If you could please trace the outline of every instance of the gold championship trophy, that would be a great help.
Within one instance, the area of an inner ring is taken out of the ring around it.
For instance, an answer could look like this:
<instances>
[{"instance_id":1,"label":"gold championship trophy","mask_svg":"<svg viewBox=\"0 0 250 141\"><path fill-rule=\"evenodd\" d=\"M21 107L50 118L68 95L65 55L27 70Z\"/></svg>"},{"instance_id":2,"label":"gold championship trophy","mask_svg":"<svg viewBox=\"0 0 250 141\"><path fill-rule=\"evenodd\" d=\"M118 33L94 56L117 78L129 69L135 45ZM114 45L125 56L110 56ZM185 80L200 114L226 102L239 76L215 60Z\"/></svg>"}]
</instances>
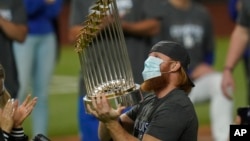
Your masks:
<instances>
[{"instance_id":1,"label":"gold championship trophy","mask_svg":"<svg viewBox=\"0 0 250 141\"><path fill-rule=\"evenodd\" d=\"M131 67L127 51L124 37L121 25L117 7L116 0L97 0L91 8L91 12L87 17L83 24L83 28L78 36L77 42L75 47L79 57L81 68L81 72L83 76L85 86L87 93L83 99L86 108L86 104L91 104L92 98L101 93L105 93L105 94L108 99L111 106L116 109L118 105L127 106L131 106L136 104L143 100L142 96L139 89L139 86L134 83ZM88 114L87 107L86 109Z\"/></svg>"}]
</instances>

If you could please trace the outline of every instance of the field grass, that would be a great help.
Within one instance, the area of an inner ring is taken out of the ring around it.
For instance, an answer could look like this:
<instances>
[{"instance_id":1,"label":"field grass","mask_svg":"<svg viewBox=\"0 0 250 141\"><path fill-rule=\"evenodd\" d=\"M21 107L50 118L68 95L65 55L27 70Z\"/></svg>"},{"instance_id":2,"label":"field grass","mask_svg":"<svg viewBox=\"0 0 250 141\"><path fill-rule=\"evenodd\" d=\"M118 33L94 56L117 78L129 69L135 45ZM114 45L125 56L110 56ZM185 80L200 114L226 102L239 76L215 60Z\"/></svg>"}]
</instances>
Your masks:
<instances>
[{"instance_id":1,"label":"field grass","mask_svg":"<svg viewBox=\"0 0 250 141\"><path fill-rule=\"evenodd\" d=\"M77 116L77 89L73 92L67 92L63 93L55 92L50 94L49 99L49 105L50 109L49 117L50 121L49 122L49 137L58 136L78 135ZM55 76L67 76L76 78L76 82L80 69L78 57L74 50L73 46L63 46L61 50L61 54L55 69ZM240 106L246 106L246 82L243 69L242 63L239 63L234 72L234 76L236 80L235 103L235 109ZM216 70L221 71L223 67L224 60L228 45L228 38L218 38L216 43L217 43L216 61L214 66ZM207 103L196 105L195 106L199 119L200 125L204 125L209 124L209 103ZM24 127L26 131L25 132L29 135L31 135L31 123L29 118L25 123Z\"/></svg>"}]
</instances>

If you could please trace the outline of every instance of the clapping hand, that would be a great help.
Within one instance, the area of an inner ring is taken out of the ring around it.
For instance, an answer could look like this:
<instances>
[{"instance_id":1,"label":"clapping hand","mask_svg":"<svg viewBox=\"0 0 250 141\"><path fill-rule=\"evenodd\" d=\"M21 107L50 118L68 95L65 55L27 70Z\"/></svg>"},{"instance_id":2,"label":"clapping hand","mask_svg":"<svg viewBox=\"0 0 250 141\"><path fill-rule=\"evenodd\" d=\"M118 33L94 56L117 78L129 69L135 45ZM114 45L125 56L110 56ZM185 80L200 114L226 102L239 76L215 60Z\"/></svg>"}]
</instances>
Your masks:
<instances>
[{"instance_id":1,"label":"clapping hand","mask_svg":"<svg viewBox=\"0 0 250 141\"><path fill-rule=\"evenodd\" d=\"M8 133L12 130L14 123L14 115L18 106L18 104L17 100L11 99L10 98L6 104L3 109L0 109L0 120L1 124L0 122L1 128L2 130Z\"/></svg>"},{"instance_id":2,"label":"clapping hand","mask_svg":"<svg viewBox=\"0 0 250 141\"><path fill-rule=\"evenodd\" d=\"M17 109L14 115L14 128L19 128L21 127L23 122L30 114L35 106L37 102L37 97L36 97L32 99L31 100L31 95L28 95L24 101Z\"/></svg>"}]
</instances>

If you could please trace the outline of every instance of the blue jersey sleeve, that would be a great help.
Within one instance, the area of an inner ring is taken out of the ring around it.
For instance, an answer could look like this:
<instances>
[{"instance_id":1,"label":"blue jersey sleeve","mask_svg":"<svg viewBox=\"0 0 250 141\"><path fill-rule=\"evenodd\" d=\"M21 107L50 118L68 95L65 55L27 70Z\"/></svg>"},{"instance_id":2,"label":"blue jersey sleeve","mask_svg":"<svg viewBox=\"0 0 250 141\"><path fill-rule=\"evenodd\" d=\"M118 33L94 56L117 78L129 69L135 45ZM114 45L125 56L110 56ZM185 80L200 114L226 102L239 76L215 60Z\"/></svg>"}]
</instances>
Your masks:
<instances>
[{"instance_id":1,"label":"blue jersey sleeve","mask_svg":"<svg viewBox=\"0 0 250 141\"><path fill-rule=\"evenodd\" d=\"M232 21L236 21L238 13L237 8L237 1L239 0L229 0L228 5L228 7L229 15L232 20Z\"/></svg>"}]
</instances>

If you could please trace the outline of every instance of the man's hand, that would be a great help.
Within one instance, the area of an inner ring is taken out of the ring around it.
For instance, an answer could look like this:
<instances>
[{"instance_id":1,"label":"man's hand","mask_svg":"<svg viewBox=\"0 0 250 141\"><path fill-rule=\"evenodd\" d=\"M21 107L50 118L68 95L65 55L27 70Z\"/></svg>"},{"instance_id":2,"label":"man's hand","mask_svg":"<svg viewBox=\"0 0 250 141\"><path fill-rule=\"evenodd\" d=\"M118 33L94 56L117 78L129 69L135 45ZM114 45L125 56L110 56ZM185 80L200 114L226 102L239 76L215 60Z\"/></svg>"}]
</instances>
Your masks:
<instances>
[{"instance_id":1,"label":"man's hand","mask_svg":"<svg viewBox=\"0 0 250 141\"><path fill-rule=\"evenodd\" d=\"M232 71L227 69L226 68L223 72L222 83L221 85L223 93L228 99L232 99L232 93L235 87L233 78L232 73Z\"/></svg>"},{"instance_id":2,"label":"man's hand","mask_svg":"<svg viewBox=\"0 0 250 141\"><path fill-rule=\"evenodd\" d=\"M92 105L91 107L88 103L87 107L90 113L96 117L98 119L104 123L112 122L113 121L118 119L121 114L123 109L125 109L125 107L121 106L118 107L118 109L113 109L110 105L108 100L107 99L105 94L103 92L102 94L98 94L97 96L92 98Z\"/></svg>"}]
</instances>

